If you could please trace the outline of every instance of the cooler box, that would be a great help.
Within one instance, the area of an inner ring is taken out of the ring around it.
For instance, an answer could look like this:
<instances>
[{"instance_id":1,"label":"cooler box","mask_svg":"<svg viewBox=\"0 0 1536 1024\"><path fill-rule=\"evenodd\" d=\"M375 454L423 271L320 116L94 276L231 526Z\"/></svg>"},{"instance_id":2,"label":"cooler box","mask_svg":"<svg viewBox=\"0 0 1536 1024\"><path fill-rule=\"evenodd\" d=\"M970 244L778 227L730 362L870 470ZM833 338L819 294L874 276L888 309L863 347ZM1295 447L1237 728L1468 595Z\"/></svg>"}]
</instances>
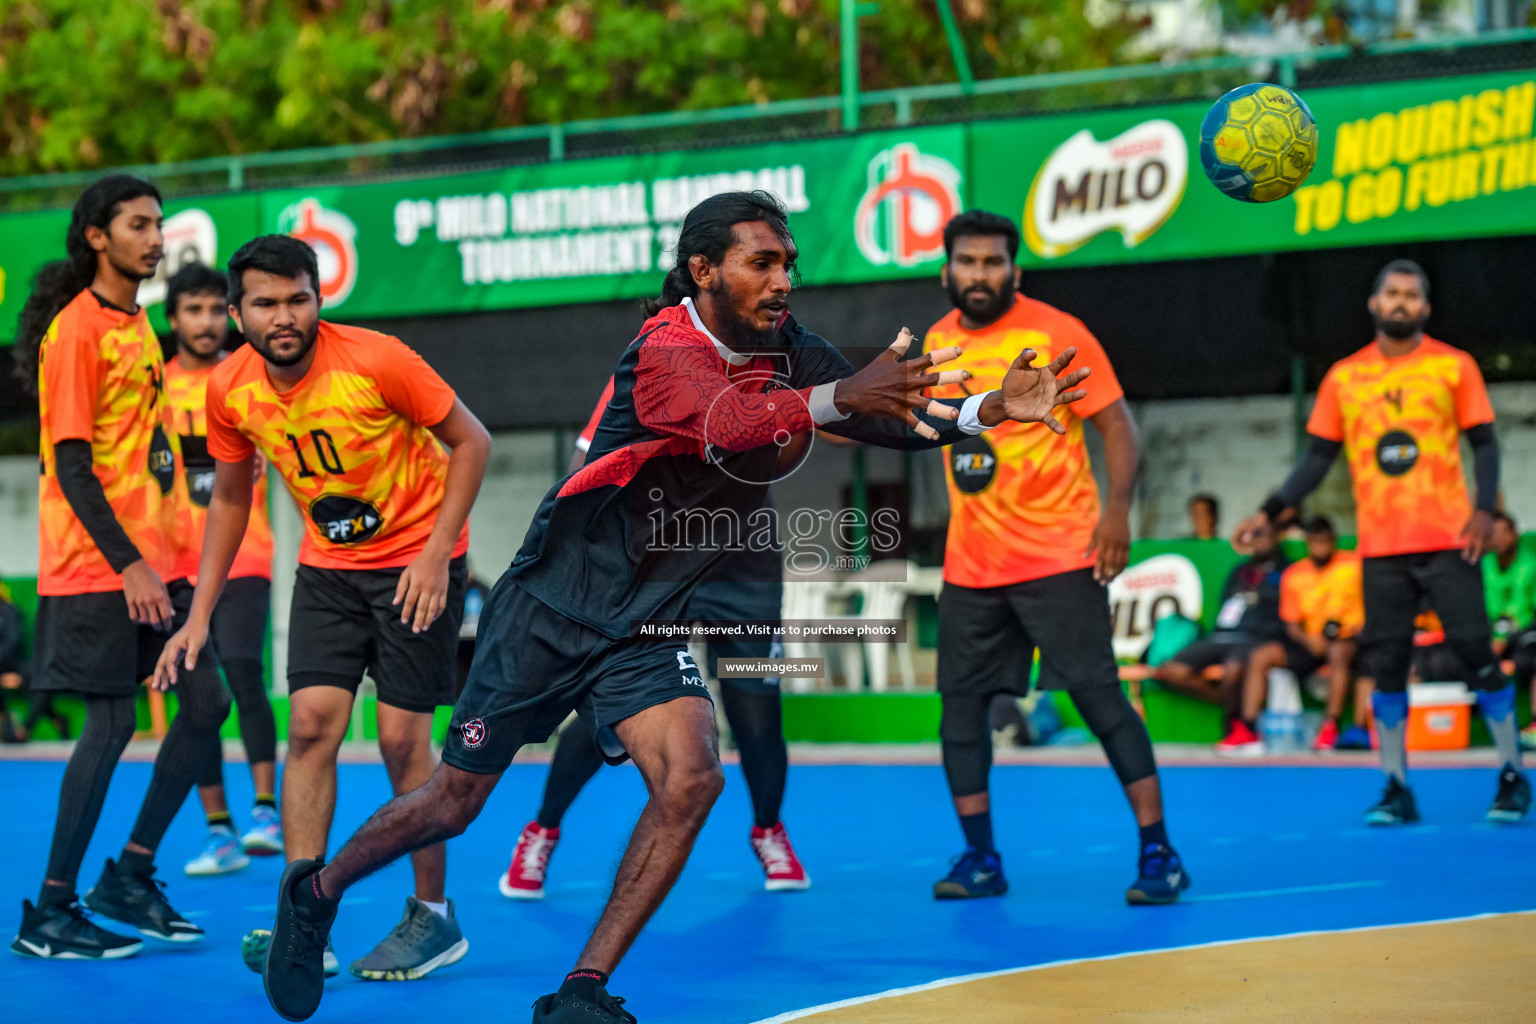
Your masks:
<instances>
[{"instance_id":1,"label":"cooler box","mask_svg":"<svg viewBox=\"0 0 1536 1024\"><path fill-rule=\"evenodd\" d=\"M1470 705L1476 701L1464 683L1457 682L1434 682L1409 685L1408 689L1409 707L1406 742L1408 749L1413 751L1466 749L1469 744L1471 717Z\"/></svg>"}]
</instances>

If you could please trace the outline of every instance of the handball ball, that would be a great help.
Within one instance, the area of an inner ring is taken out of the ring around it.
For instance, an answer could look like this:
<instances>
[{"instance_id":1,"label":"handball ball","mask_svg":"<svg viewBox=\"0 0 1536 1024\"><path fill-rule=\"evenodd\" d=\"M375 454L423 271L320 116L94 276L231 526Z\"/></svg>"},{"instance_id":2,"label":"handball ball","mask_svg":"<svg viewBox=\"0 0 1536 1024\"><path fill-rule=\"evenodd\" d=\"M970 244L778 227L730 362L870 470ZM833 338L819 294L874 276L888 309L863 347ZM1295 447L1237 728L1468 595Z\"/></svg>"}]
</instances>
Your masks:
<instances>
[{"instance_id":1,"label":"handball ball","mask_svg":"<svg viewBox=\"0 0 1536 1024\"><path fill-rule=\"evenodd\" d=\"M1275 84L1255 83L1235 88L1218 99L1201 121L1199 154L1206 175L1226 195L1245 202L1266 203L1281 199L1295 191L1311 172L1317 156L1318 130L1310 109L1294 91Z\"/></svg>"}]
</instances>

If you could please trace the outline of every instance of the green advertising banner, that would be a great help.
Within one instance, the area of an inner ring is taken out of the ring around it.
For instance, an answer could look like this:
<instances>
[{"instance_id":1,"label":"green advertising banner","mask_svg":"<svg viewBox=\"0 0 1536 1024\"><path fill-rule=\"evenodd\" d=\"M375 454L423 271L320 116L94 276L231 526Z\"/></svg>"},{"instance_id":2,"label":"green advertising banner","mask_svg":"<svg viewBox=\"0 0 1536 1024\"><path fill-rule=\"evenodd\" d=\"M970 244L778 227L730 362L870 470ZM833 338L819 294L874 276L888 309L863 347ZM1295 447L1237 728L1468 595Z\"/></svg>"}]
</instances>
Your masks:
<instances>
[{"instance_id":1,"label":"green advertising banner","mask_svg":"<svg viewBox=\"0 0 1536 1024\"><path fill-rule=\"evenodd\" d=\"M975 205L1018 218L1026 241L1019 260L1028 267L1093 265L1536 232L1536 73L1521 72L1318 89L1304 96L1320 125L1318 165L1295 195L1270 204L1244 204L1226 197L1206 180L1198 163L1198 126L1207 102L869 133L822 140L576 161L370 184L236 194L168 204L166 270L193 258L221 264L242 241L262 231L286 231L311 241L320 256L323 295L340 317L368 318L563 304L654 295L686 210L709 194L758 187L780 195L792 214L804 284L821 285L930 276L942 260L942 226L959 209ZM61 256L67 211L0 216L0 338L8 339L32 274L44 260ZM146 283L143 301L152 306L163 297L163 281Z\"/></svg>"}]
</instances>

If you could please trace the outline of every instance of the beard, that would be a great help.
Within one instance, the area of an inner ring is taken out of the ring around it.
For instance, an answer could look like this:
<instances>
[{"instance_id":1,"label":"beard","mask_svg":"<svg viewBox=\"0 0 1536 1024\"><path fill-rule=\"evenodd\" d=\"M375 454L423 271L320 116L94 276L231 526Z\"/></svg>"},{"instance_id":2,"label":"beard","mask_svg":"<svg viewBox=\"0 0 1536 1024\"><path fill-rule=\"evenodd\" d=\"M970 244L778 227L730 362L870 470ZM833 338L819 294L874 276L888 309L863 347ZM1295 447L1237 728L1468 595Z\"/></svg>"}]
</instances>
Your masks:
<instances>
[{"instance_id":1,"label":"beard","mask_svg":"<svg viewBox=\"0 0 1536 1024\"><path fill-rule=\"evenodd\" d=\"M108 261L116 272L126 279L135 282L141 282L154 276L154 270L146 272L139 266L128 266L121 263L108 253Z\"/></svg>"},{"instance_id":2,"label":"beard","mask_svg":"<svg viewBox=\"0 0 1536 1024\"><path fill-rule=\"evenodd\" d=\"M271 343L272 334L257 338L253 333L246 340L262 355L265 360L275 366L284 367L295 365L306 358L315 345L318 334L318 319L301 337L300 345L295 354L281 356L274 354ZM277 336L288 337L285 333Z\"/></svg>"},{"instance_id":3,"label":"beard","mask_svg":"<svg viewBox=\"0 0 1536 1024\"><path fill-rule=\"evenodd\" d=\"M1013 305L1016 292L1015 284L1011 276L998 292L985 285L973 285L964 293L951 281L948 286L948 295L952 305L973 321L983 325L988 325L1000 319Z\"/></svg>"},{"instance_id":4,"label":"beard","mask_svg":"<svg viewBox=\"0 0 1536 1024\"><path fill-rule=\"evenodd\" d=\"M788 311L787 299L778 304L771 300L758 303L758 309L771 309L777 311L777 318L773 326L765 330L758 329L750 318L736 312L728 287L723 279L709 290L718 316L722 319L721 328L722 340L730 347L741 352L776 346L778 336L778 324Z\"/></svg>"},{"instance_id":5,"label":"beard","mask_svg":"<svg viewBox=\"0 0 1536 1024\"><path fill-rule=\"evenodd\" d=\"M1389 338L1400 341L1409 339L1419 334L1423 330L1428 318L1427 313L1413 318L1390 318L1372 314L1373 323L1377 332Z\"/></svg>"}]
</instances>

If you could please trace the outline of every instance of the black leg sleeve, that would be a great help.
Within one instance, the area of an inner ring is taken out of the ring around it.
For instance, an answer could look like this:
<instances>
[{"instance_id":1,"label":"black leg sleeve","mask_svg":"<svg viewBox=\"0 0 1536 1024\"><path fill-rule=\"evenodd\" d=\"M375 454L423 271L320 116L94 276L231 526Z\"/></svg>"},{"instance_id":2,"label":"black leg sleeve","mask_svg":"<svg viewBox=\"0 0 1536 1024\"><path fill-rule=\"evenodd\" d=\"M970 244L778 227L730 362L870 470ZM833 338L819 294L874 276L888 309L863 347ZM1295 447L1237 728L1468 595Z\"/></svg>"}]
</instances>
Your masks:
<instances>
[{"instance_id":1,"label":"black leg sleeve","mask_svg":"<svg viewBox=\"0 0 1536 1024\"><path fill-rule=\"evenodd\" d=\"M1093 687L1070 693L1072 701L1092 733L1098 738L1113 769L1122 785L1127 786L1156 774L1157 768L1148 730L1119 686Z\"/></svg>"},{"instance_id":2,"label":"black leg sleeve","mask_svg":"<svg viewBox=\"0 0 1536 1024\"><path fill-rule=\"evenodd\" d=\"M216 659L201 660L195 670L183 670L175 691L178 701L177 713L162 744L139 816L129 840L150 851L156 850L166 830L206 765L210 750L229 711L230 696L216 667Z\"/></svg>"},{"instance_id":3,"label":"black leg sleeve","mask_svg":"<svg viewBox=\"0 0 1536 1024\"><path fill-rule=\"evenodd\" d=\"M204 762L204 767L199 775L196 783L199 788L222 787L224 783L222 767L222 740L216 732L210 739L208 745L208 754Z\"/></svg>"},{"instance_id":4,"label":"black leg sleeve","mask_svg":"<svg viewBox=\"0 0 1536 1024\"><path fill-rule=\"evenodd\" d=\"M235 660L221 662L237 709L241 736L248 760L252 764L276 761L276 735L274 714L263 681L263 667L260 661Z\"/></svg>"},{"instance_id":5,"label":"black leg sleeve","mask_svg":"<svg viewBox=\"0 0 1536 1024\"><path fill-rule=\"evenodd\" d=\"M64 773L60 791L59 806L47 868L47 878L74 888L82 859L97 824L112 775L121 754L132 737L136 721L134 697L85 695L86 713L85 723Z\"/></svg>"},{"instance_id":6,"label":"black leg sleeve","mask_svg":"<svg viewBox=\"0 0 1536 1024\"><path fill-rule=\"evenodd\" d=\"M991 735L988 726L989 697L977 694L958 694L941 696L942 707L940 733L944 768L952 795L957 798L986 792L992 759Z\"/></svg>"},{"instance_id":7,"label":"black leg sleeve","mask_svg":"<svg viewBox=\"0 0 1536 1024\"><path fill-rule=\"evenodd\" d=\"M787 746L783 735L781 702L779 692L748 691L725 682L720 686L723 709L740 754L741 764L753 805L755 825L760 828L769 829L779 822L787 777Z\"/></svg>"},{"instance_id":8,"label":"black leg sleeve","mask_svg":"<svg viewBox=\"0 0 1536 1024\"><path fill-rule=\"evenodd\" d=\"M561 732L551 764L537 821L544 828L558 828L569 807L586 784L605 763L597 746L595 733L585 717L578 716Z\"/></svg>"}]
</instances>

